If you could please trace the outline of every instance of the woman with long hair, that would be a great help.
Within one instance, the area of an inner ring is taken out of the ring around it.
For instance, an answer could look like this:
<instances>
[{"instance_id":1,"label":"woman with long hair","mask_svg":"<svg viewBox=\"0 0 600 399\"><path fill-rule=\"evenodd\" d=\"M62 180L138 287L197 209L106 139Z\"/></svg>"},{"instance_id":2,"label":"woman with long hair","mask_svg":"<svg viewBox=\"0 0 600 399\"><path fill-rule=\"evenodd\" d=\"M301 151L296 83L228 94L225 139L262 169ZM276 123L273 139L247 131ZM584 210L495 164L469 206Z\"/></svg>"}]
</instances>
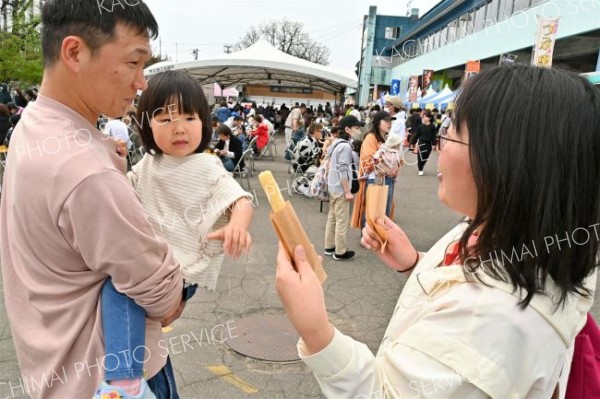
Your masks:
<instances>
[{"instance_id":1,"label":"woman with long hair","mask_svg":"<svg viewBox=\"0 0 600 399\"><path fill-rule=\"evenodd\" d=\"M584 326L593 301L598 263L600 207L600 92L576 73L519 65L487 69L465 83L457 99L455 118L446 135L441 136L438 196L442 203L468 219L451 230L426 252L419 252L399 226L388 218L377 222L389 235L383 251L372 228L364 227L362 243L390 268L409 275L376 356L367 347L330 326L322 289L300 246L295 249L294 266L280 244L276 288L290 319L301 337L298 347L300 356L312 370L327 398L404 398L427 397L436 389L435 398L564 398L571 364L579 365L584 356L573 358L575 337Z\"/></svg>"},{"instance_id":2,"label":"woman with long hair","mask_svg":"<svg viewBox=\"0 0 600 399\"><path fill-rule=\"evenodd\" d=\"M385 111L379 111L372 116L372 120L371 127L364 139L361 147L360 158L360 165L358 165L359 190L355 195L355 201L350 225L354 228L362 228L365 223L365 208L366 192L368 184L375 184L376 180L375 166L373 162L373 156L379 148L385 141L387 135L391 129L391 115ZM393 208L394 179L386 176L384 182L388 189L388 196L386 204L386 216L393 217Z\"/></svg>"}]
</instances>

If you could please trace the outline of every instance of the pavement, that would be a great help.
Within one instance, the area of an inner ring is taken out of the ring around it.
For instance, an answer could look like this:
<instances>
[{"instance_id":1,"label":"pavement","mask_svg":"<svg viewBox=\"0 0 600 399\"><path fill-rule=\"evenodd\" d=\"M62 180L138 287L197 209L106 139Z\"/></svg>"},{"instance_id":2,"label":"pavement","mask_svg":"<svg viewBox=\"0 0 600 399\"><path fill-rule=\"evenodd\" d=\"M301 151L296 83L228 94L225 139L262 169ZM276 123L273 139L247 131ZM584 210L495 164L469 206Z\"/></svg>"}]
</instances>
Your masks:
<instances>
[{"instance_id":1,"label":"pavement","mask_svg":"<svg viewBox=\"0 0 600 399\"><path fill-rule=\"evenodd\" d=\"M254 220L251 229L254 245L247 259L226 259L215 292L200 291L189 302L183 316L172 325L166 335L164 346L168 348L175 370L179 393L182 399L219 398L223 399L250 398L286 399L323 397L316 381L306 366L301 362L271 363L248 358L230 350L226 340L243 339L243 334L236 327L236 321L251 315L282 315L283 311L274 287L275 258L277 250L277 239L269 219L270 208L255 174L250 180L252 191L256 195ZM343 332L366 344L372 350L376 352L405 281L404 277L380 263L376 257L359 245L359 231L351 230L348 235L349 248L357 252L356 258L350 261L339 262L325 256L323 262L328 278L324 285L326 303L331 322ZM445 233L460 221L461 217L446 208L437 200L436 152L425 167L425 175L419 178L415 165L405 165L401 172L395 192L396 204L395 220L404 230L418 249L425 251ZM20 376L12 339L1 294L0 299L0 398L26 398L19 389L9 390L9 383L17 386ZM318 252L322 252L327 214L327 206L319 213L319 201L295 193L289 198ZM289 183L288 164L283 158L283 138L278 136L277 145L278 152L273 161L266 159L256 161L256 171L271 170L282 189ZM596 303L592 311L596 319L600 319L600 306ZM414 164L414 158L409 154L407 163Z\"/></svg>"}]
</instances>

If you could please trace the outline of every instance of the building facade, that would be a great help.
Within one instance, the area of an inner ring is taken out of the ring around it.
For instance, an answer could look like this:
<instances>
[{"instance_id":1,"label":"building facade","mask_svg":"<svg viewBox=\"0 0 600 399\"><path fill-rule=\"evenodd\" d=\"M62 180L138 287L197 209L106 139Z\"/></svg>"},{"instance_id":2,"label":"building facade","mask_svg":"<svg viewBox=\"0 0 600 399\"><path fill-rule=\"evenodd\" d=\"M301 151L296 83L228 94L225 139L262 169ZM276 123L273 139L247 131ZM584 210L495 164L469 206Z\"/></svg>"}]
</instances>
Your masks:
<instances>
[{"instance_id":1,"label":"building facade","mask_svg":"<svg viewBox=\"0 0 600 399\"><path fill-rule=\"evenodd\" d=\"M481 69L498 65L503 54L510 54L516 63L530 64L538 28L538 18L552 19L559 18L557 36L553 56L553 66L559 66L582 73L600 70L600 0L443 0L422 16L410 30L403 32L396 41L382 49L374 49L373 68L386 68L390 77L384 90L388 89L392 79L401 80L400 91L406 92L410 76L421 76L424 70L433 70L432 88L439 92L447 83L453 90L460 85L468 61L480 61Z\"/></svg>"},{"instance_id":2,"label":"building facade","mask_svg":"<svg viewBox=\"0 0 600 399\"><path fill-rule=\"evenodd\" d=\"M374 85L389 85L390 77L389 73L390 69L376 61L383 57L388 57L392 54L388 48L393 44L404 34L412 29L418 23L418 9L412 9L410 17L405 17L378 15L376 6L370 6L369 10L369 14L364 16L363 21L363 31L361 47L361 59L358 64L358 69L359 83L356 98L358 104L364 105L372 98Z\"/></svg>"}]
</instances>

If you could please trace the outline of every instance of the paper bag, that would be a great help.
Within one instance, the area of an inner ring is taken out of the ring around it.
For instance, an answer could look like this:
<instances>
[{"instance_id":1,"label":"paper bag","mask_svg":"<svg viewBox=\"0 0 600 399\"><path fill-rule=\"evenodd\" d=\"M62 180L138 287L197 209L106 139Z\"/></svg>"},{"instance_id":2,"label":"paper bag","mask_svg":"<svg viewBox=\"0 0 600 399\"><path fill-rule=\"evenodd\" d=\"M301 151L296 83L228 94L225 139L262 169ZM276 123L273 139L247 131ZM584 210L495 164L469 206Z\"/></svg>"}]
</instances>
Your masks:
<instances>
[{"instance_id":1,"label":"paper bag","mask_svg":"<svg viewBox=\"0 0 600 399\"><path fill-rule=\"evenodd\" d=\"M385 218L388 193L389 187L385 185L370 184L367 186L365 210L366 222L378 235L377 239L381 246L381 251L383 254L388 238L387 231L375 222L379 219Z\"/></svg>"},{"instance_id":2,"label":"paper bag","mask_svg":"<svg viewBox=\"0 0 600 399\"><path fill-rule=\"evenodd\" d=\"M280 240L286 249L289 256L293 259L294 249L301 244L305 251L307 259L321 283L326 280L327 275L322 266L320 259L301 224L290 202L286 201L285 207L279 211L271 213L271 221Z\"/></svg>"}]
</instances>

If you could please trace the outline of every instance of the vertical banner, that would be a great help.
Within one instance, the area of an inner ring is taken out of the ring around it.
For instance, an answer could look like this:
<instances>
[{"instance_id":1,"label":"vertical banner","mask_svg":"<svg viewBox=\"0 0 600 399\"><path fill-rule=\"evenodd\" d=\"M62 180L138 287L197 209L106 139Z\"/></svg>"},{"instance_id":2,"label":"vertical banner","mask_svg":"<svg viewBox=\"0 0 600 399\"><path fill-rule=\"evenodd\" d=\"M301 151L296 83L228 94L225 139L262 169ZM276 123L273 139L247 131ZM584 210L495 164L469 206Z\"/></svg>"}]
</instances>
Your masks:
<instances>
[{"instance_id":1,"label":"vertical banner","mask_svg":"<svg viewBox=\"0 0 600 399\"><path fill-rule=\"evenodd\" d=\"M430 88L433 75L434 71L432 70L423 70L422 87L422 98L424 98L427 94L427 90Z\"/></svg>"},{"instance_id":2,"label":"vertical banner","mask_svg":"<svg viewBox=\"0 0 600 399\"><path fill-rule=\"evenodd\" d=\"M557 34L559 21L559 18L551 19L545 19L538 16L538 27L536 41L534 45L534 50L532 62L532 66L536 66L550 68L552 65L553 52Z\"/></svg>"},{"instance_id":3,"label":"vertical banner","mask_svg":"<svg viewBox=\"0 0 600 399\"><path fill-rule=\"evenodd\" d=\"M518 56L513 54L505 53L500 54L499 65L507 64L508 65L514 64Z\"/></svg>"},{"instance_id":4,"label":"vertical banner","mask_svg":"<svg viewBox=\"0 0 600 399\"><path fill-rule=\"evenodd\" d=\"M398 95L400 91L400 80L396 79L393 79L391 82L390 95Z\"/></svg>"},{"instance_id":5,"label":"vertical banner","mask_svg":"<svg viewBox=\"0 0 600 399\"><path fill-rule=\"evenodd\" d=\"M409 102L416 102L418 97L418 76L411 76L409 82Z\"/></svg>"},{"instance_id":6,"label":"vertical banner","mask_svg":"<svg viewBox=\"0 0 600 399\"><path fill-rule=\"evenodd\" d=\"M467 61L465 71L464 80L462 81L465 81L472 77L480 72L480 62L481 61L478 60L474 61Z\"/></svg>"}]
</instances>

